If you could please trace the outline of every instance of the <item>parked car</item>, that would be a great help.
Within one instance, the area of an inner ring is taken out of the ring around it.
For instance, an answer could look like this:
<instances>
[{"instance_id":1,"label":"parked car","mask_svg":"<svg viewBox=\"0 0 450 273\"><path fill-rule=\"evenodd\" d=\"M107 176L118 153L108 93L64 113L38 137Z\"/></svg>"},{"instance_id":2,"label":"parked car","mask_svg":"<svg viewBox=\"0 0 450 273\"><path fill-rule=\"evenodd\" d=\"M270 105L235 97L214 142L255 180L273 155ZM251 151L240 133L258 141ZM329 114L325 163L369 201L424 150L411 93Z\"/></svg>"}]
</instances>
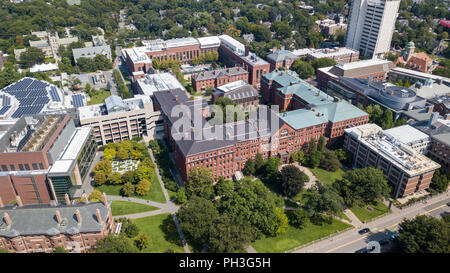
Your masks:
<instances>
[{"instance_id":1,"label":"parked car","mask_svg":"<svg viewBox=\"0 0 450 273\"><path fill-rule=\"evenodd\" d=\"M369 228L365 228L361 230L358 232L358 233L362 235L363 234L370 232L370 229Z\"/></svg>"},{"instance_id":2,"label":"parked car","mask_svg":"<svg viewBox=\"0 0 450 273\"><path fill-rule=\"evenodd\" d=\"M450 202L448 202L447 205L448 206L450 207Z\"/></svg>"},{"instance_id":3,"label":"parked car","mask_svg":"<svg viewBox=\"0 0 450 273\"><path fill-rule=\"evenodd\" d=\"M398 234L400 233L396 232L395 233L391 235L391 240L393 240L400 235Z\"/></svg>"},{"instance_id":4,"label":"parked car","mask_svg":"<svg viewBox=\"0 0 450 273\"><path fill-rule=\"evenodd\" d=\"M367 249L365 248L361 248L363 249L360 249L354 252L357 253L367 253Z\"/></svg>"},{"instance_id":5,"label":"parked car","mask_svg":"<svg viewBox=\"0 0 450 273\"><path fill-rule=\"evenodd\" d=\"M387 239L383 239L379 241L380 246L381 245L384 245L389 244L390 241Z\"/></svg>"}]
</instances>

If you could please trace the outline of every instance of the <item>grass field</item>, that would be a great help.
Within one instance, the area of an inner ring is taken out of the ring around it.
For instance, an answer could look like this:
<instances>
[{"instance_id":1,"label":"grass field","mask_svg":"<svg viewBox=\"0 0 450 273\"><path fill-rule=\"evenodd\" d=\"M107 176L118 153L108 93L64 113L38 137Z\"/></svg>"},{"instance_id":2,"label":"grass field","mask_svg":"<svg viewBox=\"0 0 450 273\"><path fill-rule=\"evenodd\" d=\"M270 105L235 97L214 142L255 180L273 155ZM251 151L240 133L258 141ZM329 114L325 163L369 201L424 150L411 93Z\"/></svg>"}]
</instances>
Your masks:
<instances>
[{"instance_id":1,"label":"grass field","mask_svg":"<svg viewBox=\"0 0 450 273\"><path fill-rule=\"evenodd\" d=\"M111 93L105 90L97 90L99 91L94 91L95 93L95 95L91 97L87 104L90 105L99 104L104 103L105 99L111 95Z\"/></svg>"},{"instance_id":2,"label":"grass field","mask_svg":"<svg viewBox=\"0 0 450 273\"><path fill-rule=\"evenodd\" d=\"M362 222L364 222L389 212L390 213L391 211L385 204L380 201L377 201L376 205L372 204L368 205L374 209L371 211L367 209L366 210L367 205L363 206L355 206L349 209L358 217L358 219Z\"/></svg>"},{"instance_id":3,"label":"grass field","mask_svg":"<svg viewBox=\"0 0 450 273\"><path fill-rule=\"evenodd\" d=\"M182 245L172 217L169 213L141 218L133 219L133 222L138 226L140 234L147 234L150 238L150 244L148 248L143 250L142 252L147 253L163 253L170 249L171 249L176 253L185 253ZM130 239L134 241L134 238Z\"/></svg>"},{"instance_id":4,"label":"grass field","mask_svg":"<svg viewBox=\"0 0 450 273\"><path fill-rule=\"evenodd\" d=\"M157 176L155 175L152 180L150 190L146 195L142 196L135 195L131 196L131 197L143 199L162 203L166 203L166 201L160 184ZM100 192L104 192L108 195L110 195L121 196L120 191L123 185L105 185L107 184L100 186L94 188L100 191Z\"/></svg>"},{"instance_id":5,"label":"grass field","mask_svg":"<svg viewBox=\"0 0 450 273\"><path fill-rule=\"evenodd\" d=\"M325 184L330 185L337 180L342 178L344 171L341 169L335 172L329 172L325 170L318 168L313 168L315 169L310 169L313 174L315 175L318 180Z\"/></svg>"},{"instance_id":6,"label":"grass field","mask_svg":"<svg viewBox=\"0 0 450 273\"><path fill-rule=\"evenodd\" d=\"M307 223L302 229L299 229L289 225L286 232L282 234L275 237L267 237L259 240L251 244L257 252L264 253L280 253L291 249L315 240L322 238L334 233L345 229L352 226L337 220L333 219L332 224L324 224L320 226L315 225L311 223Z\"/></svg>"},{"instance_id":7,"label":"grass field","mask_svg":"<svg viewBox=\"0 0 450 273\"><path fill-rule=\"evenodd\" d=\"M120 216L130 214L140 213L142 212L151 211L159 209L159 208L152 206L147 205L133 202L124 201L120 201L114 200L111 205L112 213L113 216Z\"/></svg>"}]
</instances>

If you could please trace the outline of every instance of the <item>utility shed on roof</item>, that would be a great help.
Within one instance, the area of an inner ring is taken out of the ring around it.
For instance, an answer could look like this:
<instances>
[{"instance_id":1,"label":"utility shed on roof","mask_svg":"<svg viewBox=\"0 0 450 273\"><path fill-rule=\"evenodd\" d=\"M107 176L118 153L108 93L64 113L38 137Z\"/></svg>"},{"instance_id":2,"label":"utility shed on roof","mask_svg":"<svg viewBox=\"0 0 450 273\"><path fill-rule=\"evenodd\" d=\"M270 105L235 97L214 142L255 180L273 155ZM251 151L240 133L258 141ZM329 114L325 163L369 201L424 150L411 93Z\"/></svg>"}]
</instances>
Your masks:
<instances>
[{"instance_id":1,"label":"utility shed on roof","mask_svg":"<svg viewBox=\"0 0 450 273\"><path fill-rule=\"evenodd\" d=\"M108 113L111 113L124 110L126 109L126 107L123 101L119 96L116 95L112 95L105 99L105 103L106 107Z\"/></svg>"}]
</instances>

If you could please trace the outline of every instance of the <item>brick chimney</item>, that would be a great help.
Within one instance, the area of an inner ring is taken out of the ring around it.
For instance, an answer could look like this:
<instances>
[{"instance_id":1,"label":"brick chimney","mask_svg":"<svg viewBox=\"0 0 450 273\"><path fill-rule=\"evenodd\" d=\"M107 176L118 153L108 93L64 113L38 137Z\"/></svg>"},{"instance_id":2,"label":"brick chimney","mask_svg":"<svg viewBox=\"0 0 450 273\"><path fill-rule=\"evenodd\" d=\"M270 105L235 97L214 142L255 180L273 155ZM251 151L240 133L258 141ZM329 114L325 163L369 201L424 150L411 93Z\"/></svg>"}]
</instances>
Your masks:
<instances>
[{"instance_id":1,"label":"brick chimney","mask_svg":"<svg viewBox=\"0 0 450 273\"><path fill-rule=\"evenodd\" d=\"M4 206L1 196L0 198L0 208L3 208Z\"/></svg>"},{"instance_id":2,"label":"brick chimney","mask_svg":"<svg viewBox=\"0 0 450 273\"><path fill-rule=\"evenodd\" d=\"M18 206L21 207L23 206L23 203L20 197L21 196L16 196L16 201Z\"/></svg>"},{"instance_id":3,"label":"brick chimney","mask_svg":"<svg viewBox=\"0 0 450 273\"><path fill-rule=\"evenodd\" d=\"M272 53L276 53L277 51L277 47L273 47L272 49Z\"/></svg>"},{"instance_id":4,"label":"brick chimney","mask_svg":"<svg viewBox=\"0 0 450 273\"><path fill-rule=\"evenodd\" d=\"M77 209L75 213L76 218L78 223L80 223L80 225L82 220L81 215L79 209Z\"/></svg>"},{"instance_id":5,"label":"brick chimney","mask_svg":"<svg viewBox=\"0 0 450 273\"><path fill-rule=\"evenodd\" d=\"M100 211L97 207L96 212L96 217L99 224L102 224L102 220L100 212Z\"/></svg>"},{"instance_id":6,"label":"brick chimney","mask_svg":"<svg viewBox=\"0 0 450 273\"><path fill-rule=\"evenodd\" d=\"M58 224L62 222L62 220L61 215L59 210L56 210L55 214L56 218Z\"/></svg>"},{"instance_id":7,"label":"brick chimney","mask_svg":"<svg viewBox=\"0 0 450 273\"><path fill-rule=\"evenodd\" d=\"M87 194L83 193L82 197L85 204L89 204L89 202Z\"/></svg>"},{"instance_id":8,"label":"brick chimney","mask_svg":"<svg viewBox=\"0 0 450 273\"><path fill-rule=\"evenodd\" d=\"M245 56L248 56L250 51L249 52L249 47L247 46L245 46Z\"/></svg>"},{"instance_id":9,"label":"brick chimney","mask_svg":"<svg viewBox=\"0 0 450 273\"><path fill-rule=\"evenodd\" d=\"M68 194L66 193L64 197L65 197L65 202L67 206L70 206L71 204L70 199Z\"/></svg>"},{"instance_id":10,"label":"brick chimney","mask_svg":"<svg viewBox=\"0 0 450 273\"><path fill-rule=\"evenodd\" d=\"M178 102L178 95L175 95L175 101Z\"/></svg>"},{"instance_id":11,"label":"brick chimney","mask_svg":"<svg viewBox=\"0 0 450 273\"><path fill-rule=\"evenodd\" d=\"M170 89L169 91L172 95L173 93L173 89Z\"/></svg>"},{"instance_id":12,"label":"brick chimney","mask_svg":"<svg viewBox=\"0 0 450 273\"><path fill-rule=\"evenodd\" d=\"M108 207L107 197L106 196L105 192L103 192L102 197L104 206L107 207Z\"/></svg>"},{"instance_id":13,"label":"brick chimney","mask_svg":"<svg viewBox=\"0 0 450 273\"><path fill-rule=\"evenodd\" d=\"M3 215L3 218L7 226L9 226L11 224L11 220L8 213L6 211Z\"/></svg>"}]
</instances>

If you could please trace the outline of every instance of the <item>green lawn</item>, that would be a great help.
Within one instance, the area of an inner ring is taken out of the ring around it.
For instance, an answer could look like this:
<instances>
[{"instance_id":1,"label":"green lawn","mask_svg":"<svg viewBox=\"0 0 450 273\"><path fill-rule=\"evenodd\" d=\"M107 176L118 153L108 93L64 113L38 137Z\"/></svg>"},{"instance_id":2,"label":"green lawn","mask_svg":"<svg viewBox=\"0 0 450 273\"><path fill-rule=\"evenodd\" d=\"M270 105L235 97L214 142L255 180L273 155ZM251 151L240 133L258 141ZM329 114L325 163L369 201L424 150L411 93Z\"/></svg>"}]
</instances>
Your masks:
<instances>
[{"instance_id":1,"label":"green lawn","mask_svg":"<svg viewBox=\"0 0 450 273\"><path fill-rule=\"evenodd\" d=\"M142 196L135 195L131 196L131 197L143 199L162 203L166 203L166 201L160 184L157 176L155 175L152 180L150 190L146 195ZM104 192L108 195L111 195L120 196L120 191L123 185L105 185L107 184L100 186L94 188L100 191L100 192Z\"/></svg>"},{"instance_id":2,"label":"green lawn","mask_svg":"<svg viewBox=\"0 0 450 273\"><path fill-rule=\"evenodd\" d=\"M105 99L111 95L111 93L105 90L97 90L99 91L94 91L95 93L95 95L91 97L87 104L90 105L99 104L104 103Z\"/></svg>"},{"instance_id":3,"label":"green lawn","mask_svg":"<svg viewBox=\"0 0 450 273\"><path fill-rule=\"evenodd\" d=\"M150 244L148 248L141 252L148 253L163 253L170 249L177 253L185 253L182 245L172 217L169 213L141 218L131 220L138 226L140 234L147 234L150 238ZM130 239L134 241L134 238Z\"/></svg>"},{"instance_id":4,"label":"green lawn","mask_svg":"<svg viewBox=\"0 0 450 273\"><path fill-rule=\"evenodd\" d=\"M373 208L373 210L371 211L366 209L367 205L363 206L355 206L349 209L358 217L358 219L362 222L364 222L389 212L390 213L391 211L385 204L380 201L377 201L376 205L370 204L369 206Z\"/></svg>"},{"instance_id":5,"label":"green lawn","mask_svg":"<svg viewBox=\"0 0 450 273\"><path fill-rule=\"evenodd\" d=\"M264 253L281 253L307 243L327 236L334 233L345 229L352 226L337 220L333 219L332 224L323 224L322 226L318 226L311 223L306 224L302 229L299 229L289 225L286 232L282 234L275 237L268 237L258 240L251 244L257 252Z\"/></svg>"},{"instance_id":6,"label":"green lawn","mask_svg":"<svg viewBox=\"0 0 450 273\"><path fill-rule=\"evenodd\" d=\"M111 205L112 213L113 216L119 216L144 212L149 211L158 210L159 208L152 206L147 205L133 202L124 201L120 201L114 200Z\"/></svg>"},{"instance_id":7,"label":"green lawn","mask_svg":"<svg viewBox=\"0 0 450 273\"><path fill-rule=\"evenodd\" d=\"M316 176L318 180L325 184L330 185L337 180L342 178L344 171L341 169L335 172L329 172L325 170L318 168L313 168L315 169L310 169L312 173Z\"/></svg>"}]
</instances>

